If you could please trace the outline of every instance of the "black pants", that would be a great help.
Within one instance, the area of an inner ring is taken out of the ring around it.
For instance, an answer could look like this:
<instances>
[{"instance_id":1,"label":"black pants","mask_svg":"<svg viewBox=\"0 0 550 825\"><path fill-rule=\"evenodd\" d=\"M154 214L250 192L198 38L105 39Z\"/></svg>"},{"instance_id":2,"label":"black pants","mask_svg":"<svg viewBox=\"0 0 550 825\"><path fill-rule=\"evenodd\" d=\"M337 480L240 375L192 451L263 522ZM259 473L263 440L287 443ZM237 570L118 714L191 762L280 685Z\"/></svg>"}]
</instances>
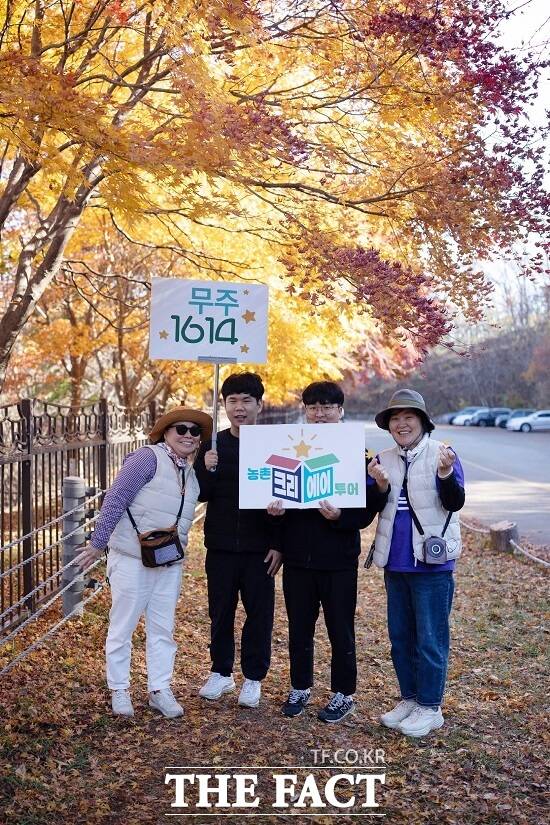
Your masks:
<instances>
[{"instance_id":1,"label":"black pants","mask_svg":"<svg viewBox=\"0 0 550 825\"><path fill-rule=\"evenodd\" d=\"M253 680L263 680L270 666L272 632L274 615L274 578L266 573L267 565L264 561L265 554L218 552L207 551L205 566L207 576L209 611L211 623L211 637L210 652L212 663L212 672L217 672L224 676L230 676L233 670L235 653L234 624L239 594L246 614L241 637L241 666L244 677Z\"/></svg>"},{"instance_id":2,"label":"black pants","mask_svg":"<svg viewBox=\"0 0 550 825\"><path fill-rule=\"evenodd\" d=\"M314 651L314 632L321 605L323 609L324 619L332 649L331 666L331 691L350 695L355 692L357 674L354 623L357 593L357 569L328 571L289 567L285 565L283 569L283 587L289 626L289 646L291 683L293 688L303 690L311 687L313 683Z\"/></svg>"}]
</instances>

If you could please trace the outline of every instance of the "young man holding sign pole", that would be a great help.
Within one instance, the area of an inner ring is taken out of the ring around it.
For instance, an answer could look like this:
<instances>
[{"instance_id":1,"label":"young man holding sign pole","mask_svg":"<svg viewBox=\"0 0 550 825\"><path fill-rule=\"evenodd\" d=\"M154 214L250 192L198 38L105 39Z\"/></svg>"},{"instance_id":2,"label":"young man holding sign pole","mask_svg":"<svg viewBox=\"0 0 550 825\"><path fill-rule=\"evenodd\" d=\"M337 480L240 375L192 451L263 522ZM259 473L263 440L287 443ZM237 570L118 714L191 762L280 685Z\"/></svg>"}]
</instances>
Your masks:
<instances>
[{"instance_id":1,"label":"young man holding sign pole","mask_svg":"<svg viewBox=\"0 0 550 825\"><path fill-rule=\"evenodd\" d=\"M271 516L281 516L281 547L284 559L283 587L289 625L289 643L291 690L281 710L286 717L300 716L309 699L313 683L315 627L321 605L332 651L331 664L331 689L334 695L327 705L318 712L318 719L328 723L339 722L353 710L357 676L354 625L357 591L357 571L360 552L360 528L366 527L386 504L388 492L387 474L374 459L367 468L376 483L368 488L367 507L342 509L327 500L320 501L318 509L284 509L281 499L271 502L267 509ZM343 415L344 394L338 385L329 381L320 381L309 385L302 394L307 424L339 423Z\"/></svg>"},{"instance_id":2,"label":"young man holding sign pole","mask_svg":"<svg viewBox=\"0 0 550 825\"><path fill-rule=\"evenodd\" d=\"M236 608L240 596L246 615L241 638L241 667L245 678L238 702L243 707L257 707L261 693L261 682L266 676L270 663L274 607L274 577L281 565L281 553L271 547L270 520L263 510L239 510L239 433L241 426L254 425L261 410L264 388L260 377L255 373L243 372L230 375L222 384L221 392L231 428L218 432L216 450L209 441L202 445L195 463L195 470L201 489L199 500L208 502L204 530L207 551L205 564L208 586L209 611L211 622L211 674L198 693L203 698L213 701L236 688L232 673L235 653L234 626Z\"/></svg>"}]
</instances>

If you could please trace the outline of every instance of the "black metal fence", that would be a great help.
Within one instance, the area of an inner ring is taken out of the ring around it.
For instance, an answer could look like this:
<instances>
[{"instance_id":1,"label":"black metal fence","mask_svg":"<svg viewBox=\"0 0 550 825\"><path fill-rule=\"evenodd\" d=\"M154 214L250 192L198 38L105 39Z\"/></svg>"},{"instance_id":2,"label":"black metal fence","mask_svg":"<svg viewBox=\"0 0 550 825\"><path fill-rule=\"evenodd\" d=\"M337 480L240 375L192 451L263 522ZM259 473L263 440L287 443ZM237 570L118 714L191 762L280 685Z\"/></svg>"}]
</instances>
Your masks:
<instances>
[{"instance_id":1,"label":"black metal fence","mask_svg":"<svg viewBox=\"0 0 550 825\"><path fill-rule=\"evenodd\" d=\"M0 408L0 639L60 591L62 574L62 497L63 481L66 476L79 476L85 479L90 497L108 488L127 454L144 444L157 412L154 402L143 413L135 414L102 399L77 410L33 399L23 399L18 403ZM289 423L298 420L299 411L295 408L271 407L265 409L259 423Z\"/></svg>"},{"instance_id":2,"label":"black metal fence","mask_svg":"<svg viewBox=\"0 0 550 825\"><path fill-rule=\"evenodd\" d=\"M64 476L77 475L85 479L91 494L107 489L127 453L142 445L155 418L154 404L142 414L133 414L103 400L76 410L32 399L24 399L17 404L0 407L0 607L0 636L36 610L40 604L57 592L61 585L61 574L56 575L62 566L62 488Z\"/></svg>"}]
</instances>

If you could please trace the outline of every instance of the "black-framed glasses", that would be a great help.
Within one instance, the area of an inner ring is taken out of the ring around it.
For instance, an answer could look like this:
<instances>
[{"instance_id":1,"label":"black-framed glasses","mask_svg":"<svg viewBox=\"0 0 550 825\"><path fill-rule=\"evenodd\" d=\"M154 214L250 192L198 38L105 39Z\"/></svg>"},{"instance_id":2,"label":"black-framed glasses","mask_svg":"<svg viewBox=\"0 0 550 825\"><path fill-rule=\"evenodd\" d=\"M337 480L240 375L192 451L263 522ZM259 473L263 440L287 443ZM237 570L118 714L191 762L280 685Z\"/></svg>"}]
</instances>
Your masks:
<instances>
[{"instance_id":1,"label":"black-framed glasses","mask_svg":"<svg viewBox=\"0 0 550 825\"><path fill-rule=\"evenodd\" d=\"M188 431L192 437L197 437L201 435L201 429L199 425L194 424L190 426L182 423L172 425L178 435L185 435Z\"/></svg>"},{"instance_id":2,"label":"black-framed glasses","mask_svg":"<svg viewBox=\"0 0 550 825\"><path fill-rule=\"evenodd\" d=\"M338 410L340 405L333 403L320 403L318 404L306 404L304 405L307 412L313 413L318 412L324 412L328 413Z\"/></svg>"}]
</instances>

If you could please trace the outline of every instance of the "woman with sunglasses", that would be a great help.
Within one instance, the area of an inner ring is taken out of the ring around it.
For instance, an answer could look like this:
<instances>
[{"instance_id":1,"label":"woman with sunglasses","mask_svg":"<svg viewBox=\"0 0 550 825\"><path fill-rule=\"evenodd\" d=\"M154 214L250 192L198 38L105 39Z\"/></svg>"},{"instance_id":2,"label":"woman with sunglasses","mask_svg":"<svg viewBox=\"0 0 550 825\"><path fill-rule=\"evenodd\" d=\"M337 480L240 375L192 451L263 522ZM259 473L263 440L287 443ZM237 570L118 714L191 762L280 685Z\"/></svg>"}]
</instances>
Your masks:
<instances>
[{"instance_id":1,"label":"woman with sunglasses","mask_svg":"<svg viewBox=\"0 0 550 825\"><path fill-rule=\"evenodd\" d=\"M177 406L159 418L150 433L150 444L128 455L112 486L106 494L90 544L79 556L80 567L85 570L108 547L107 573L111 587L112 601L106 645L106 662L107 682L112 694L112 708L115 715L131 717L135 715L129 691L132 636L142 614L145 618L149 705L169 718L183 716L183 709L174 696L170 687L177 647L173 637L175 610L181 587L182 561L155 567L146 567L142 562L138 533L171 528L175 523L182 547L186 546L200 489L193 468L193 460L201 441L209 439L212 433L212 418L204 412Z\"/></svg>"}]
</instances>

